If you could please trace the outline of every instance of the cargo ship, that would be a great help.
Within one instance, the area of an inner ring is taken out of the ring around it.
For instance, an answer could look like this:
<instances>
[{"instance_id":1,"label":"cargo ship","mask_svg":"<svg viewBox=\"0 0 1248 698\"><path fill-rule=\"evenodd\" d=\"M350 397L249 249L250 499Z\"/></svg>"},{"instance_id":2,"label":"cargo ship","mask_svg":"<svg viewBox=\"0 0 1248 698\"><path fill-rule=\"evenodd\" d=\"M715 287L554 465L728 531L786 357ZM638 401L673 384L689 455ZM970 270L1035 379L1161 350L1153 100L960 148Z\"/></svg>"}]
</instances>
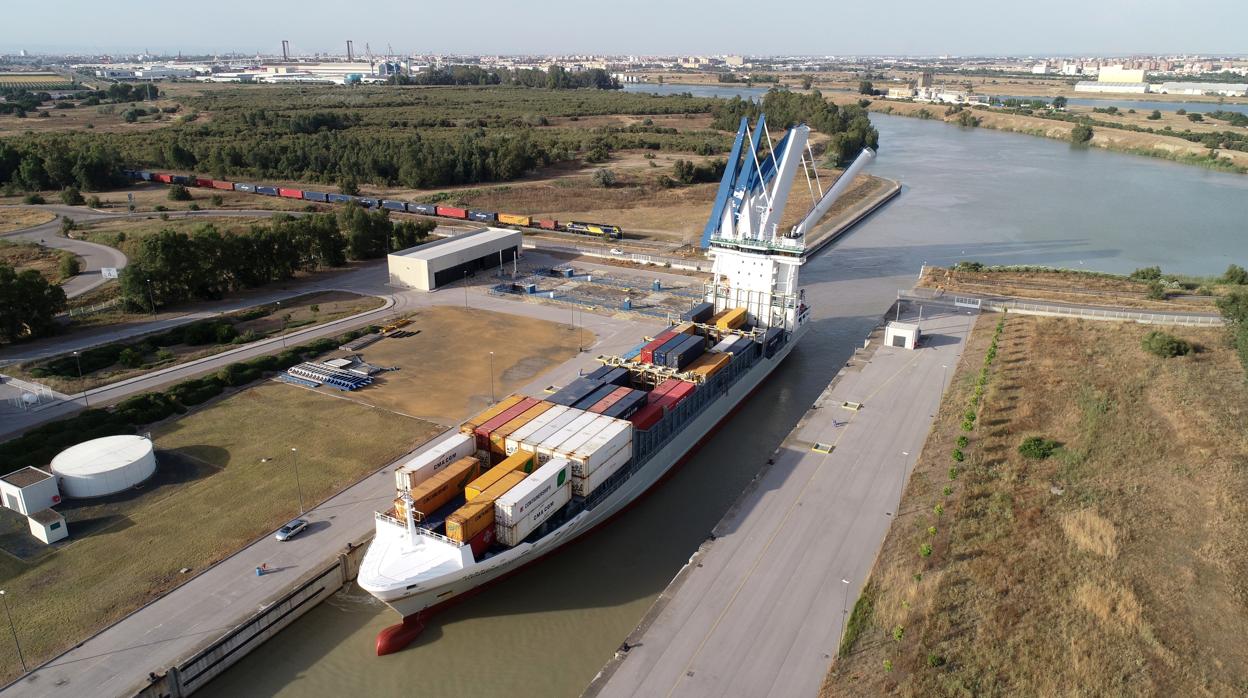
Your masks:
<instances>
[{"instance_id":1,"label":"cargo ship","mask_svg":"<svg viewBox=\"0 0 1248 698\"><path fill-rule=\"evenodd\" d=\"M376 514L376 533L358 571L358 585L396 610L404 620L378 634L376 652L383 655L401 649L420 633L428 616L479 587L507 575L602 524L645 493L698 447L785 359L810 327L810 309L798 284L806 228L818 221L875 153L866 149L828 191L810 176L807 126L795 125L763 156L759 141L768 136L763 116L752 130L743 117L702 240L715 262L704 300L623 355L598 355L599 368L542 397L512 395L465 422L458 430L397 467L394 507ZM796 226L782 233L777 228L799 166L810 181L814 204Z\"/></svg>"}]
</instances>

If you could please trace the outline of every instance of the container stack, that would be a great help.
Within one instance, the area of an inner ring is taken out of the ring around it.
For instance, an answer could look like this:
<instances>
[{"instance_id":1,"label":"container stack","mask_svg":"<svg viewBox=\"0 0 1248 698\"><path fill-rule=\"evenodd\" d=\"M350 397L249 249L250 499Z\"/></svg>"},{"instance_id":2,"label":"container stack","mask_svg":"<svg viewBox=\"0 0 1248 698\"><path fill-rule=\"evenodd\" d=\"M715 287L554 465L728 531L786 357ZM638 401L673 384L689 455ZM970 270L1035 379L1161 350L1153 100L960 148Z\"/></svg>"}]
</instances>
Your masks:
<instances>
[{"instance_id":1,"label":"container stack","mask_svg":"<svg viewBox=\"0 0 1248 698\"><path fill-rule=\"evenodd\" d=\"M457 432L447 437L419 455L414 457L395 469L396 491L409 491L457 460L473 455L475 448L475 441L472 436Z\"/></svg>"},{"instance_id":2,"label":"container stack","mask_svg":"<svg viewBox=\"0 0 1248 698\"><path fill-rule=\"evenodd\" d=\"M446 536L451 539L460 543L470 543L481 534L494 528L494 501L528 477L523 472L510 472L447 517L445 524Z\"/></svg>"},{"instance_id":3,"label":"container stack","mask_svg":"<svg viewBox=\"0 0 1248 698\"><path fill-rule=\"evenodd\" d=\"M520 543L556 512L570 501L572 494L570 463L564 459L552 459L494 501L495 534L496 540L510 547Z\"/></svg>"},{"instance_id":4,"label":"container stack","mask_svg":"<svg viewBox=\"0 0 1248 698\"><path fill-rule=\"evenodd\" d=\"M467 457L457 460L411 489L409 493L413 501L412 508L418 519L422 520L457 498L465 487L480 475L481 461L474 457ZM404 521L407 516L406 504L401 496L395 499L395 512L397 520Z\"/></svg>"},{"instance_id":5,"label":"container stack","mask_svg":"<svg viewBox=\"0 0 1248 698\"><path fill-rule=\"evenodd\" d=\"M491 486L502 480L507 474L514 472L531 473L536 465L536 458L533 452L520 449L497 465L491 468L468 484L464 489L464 496L466 501L472 501L479 496Z\"/></svg>"},{"instance_id":6,"label":"container stack","mask_svg":"<svg viewBox=\"0 0 1248 698\"><path fill-rule=\"evenodd\" d=\"M711 318L714 313L714 307L712 303L708 302L703 302L694 306L688 311L682 314L681 319L684 321L705 324Z\"/></svg>"}]
</instances>

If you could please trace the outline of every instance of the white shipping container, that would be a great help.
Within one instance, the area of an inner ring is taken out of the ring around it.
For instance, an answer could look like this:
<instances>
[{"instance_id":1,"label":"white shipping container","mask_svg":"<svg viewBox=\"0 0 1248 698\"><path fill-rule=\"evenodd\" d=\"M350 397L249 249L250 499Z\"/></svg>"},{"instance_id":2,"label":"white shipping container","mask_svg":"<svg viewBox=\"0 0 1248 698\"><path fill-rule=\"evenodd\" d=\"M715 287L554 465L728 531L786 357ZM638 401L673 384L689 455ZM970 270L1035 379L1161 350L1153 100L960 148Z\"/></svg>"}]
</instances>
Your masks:
<instances>
[{"instance_id":1,"label":"white shipping container","mask_svg":"<svg viewBox=\"0 0 1248 698\"><path fill-rule=\"evenodd\" d=\"M568 409L544 427L532 433L519 445L527 450L536 451L538 445L561 429L569 423L580 416L584 412L572 408Z\"/></svg>"},{"instance_id":2,"label":"white shipping container","mask_svg":"<svg viewBox=\"0 0 1248 698\"><path fill-rule=\"evenodd\" d=\"M740 338L738 335L729 335L709 350L713 353L723 353L727 351L730 346Z\"/></svg>"},{"instance_id":3,"label":"white shipping container","mask_svg":"<svg viewBox=\"0 0 1248 698\"><path fill-rule=\"evenodd\" d=\"M553 459L530 474L523 480L495 500L495 521L505 526L512 526L529 513L533 506L549 497L555 490L568 484L571 477L570 466L566 459Z\"/></svg>"},{"instance_id":4,"label":"white shipping container","mask_svg":"<svg viewBox=\"0 0 1248 698\"><path fill-rule=\"evenodd\" d=\"M552 458L557 447L569 439L584 431L586 427L601 415L593 413L583 412L580 416L570 422L560 430L549 437L538 446L536 450L539 465L543 464Z\"/></svg>"},{"instance_id":5,"label":"white shipping container","mask_svg":"<svg viewBox=\"0 0 1248 698\"><path fill-rule=\"evenodd\" d=\"M556 405L547 410L523 426L513 432L504 441L506 455L512 455L529 436L552 422L558 417L567 412L568 407L560 405Z\"/></svg>"},{"instance_id":6,"label":"white shipping container","mask_svg":"<svg viewBox=\"0 0 1248 698\"><path fill-rule=\"evenodd\" d=\"M496 540L505 545L511 547L519 544L540 525L571 500L572 492L572 480L570 479L561 486L557 488L544 499L539 501L529 509L527 514L521 517L514 525L504 526L496 520L495 529Z\"/></svg>"},{"instance_id":7,"label":"white shipping container","mask_svg":"<svg viewBox=\"0 0 1248 698\"><path fill-rule=\"evenodd\" d=\"M607 459L614 457L618 451L626 451L625 458L631 457L632 451L631 446L632 424L624 420L612 420L616 423L602 430L566 456L572 463L573 475L587 477Z\"/></svg>"},{"instance_id":8,"label":"white shipping container","mask_svg":"<svg viewBox=\"0 0 1248 698\"><path fill-rule=\"evenodd\" d=\"M588 425L585 429L562 443L555 449L555 453L560 457L564 457L573 452L587 441L617 420L600 414L599 417Z\"/></svg>"},{"instance_id":9,"label":"white shipping container","mask_svg":"<svg viewBox=\"0 0 1248 698\"><path fill-rule=\"evenodd\" d=\"M586 477L579 477L574 474L572 478L572 491L575 496L586 497L605 482L609 477L617 472L623 466L630 461L631 453L631 448L627 449L622 449L608 458L594 469Z\"/></svg>"},{"instance_id":10,"label":"white shipping container","mask_svg":"<svg viewBox=\"0 0 1248 698\"><path fill-rule=\"evenodd\" d=\"M475 440L473 436L460 433L456 433L442 440L398 467L395 471L397 491L405 491L423 482L446 466L462 458L473 455L475 451Z\"/></svg>"}]
</instances>

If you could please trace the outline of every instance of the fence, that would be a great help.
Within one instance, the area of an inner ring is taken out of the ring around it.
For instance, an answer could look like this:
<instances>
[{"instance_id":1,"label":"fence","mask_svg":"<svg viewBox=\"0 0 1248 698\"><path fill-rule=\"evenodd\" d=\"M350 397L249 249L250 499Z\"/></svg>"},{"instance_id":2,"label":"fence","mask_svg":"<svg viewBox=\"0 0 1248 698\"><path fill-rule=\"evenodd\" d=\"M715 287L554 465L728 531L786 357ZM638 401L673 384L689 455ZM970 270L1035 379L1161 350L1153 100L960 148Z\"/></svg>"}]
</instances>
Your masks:
<instances>
[{"instance_id":1,"label":"fence","mask_svg":"<svg viewBox=\"0 0 1248 698\"><path fill-rule=\"evenodd\" d=\"M986 310L1005 311L1033 315L1077 318L1081 319L1173 325L1215 327L1224 325L1224 320L1217 315L1190 313L1167 313L1142 310L1084 307L998 297L945 296L943 292L930 289L898 290L898 299L916 302L924 302L964 308L978 308Z\"/></svg>"}]
</instances>

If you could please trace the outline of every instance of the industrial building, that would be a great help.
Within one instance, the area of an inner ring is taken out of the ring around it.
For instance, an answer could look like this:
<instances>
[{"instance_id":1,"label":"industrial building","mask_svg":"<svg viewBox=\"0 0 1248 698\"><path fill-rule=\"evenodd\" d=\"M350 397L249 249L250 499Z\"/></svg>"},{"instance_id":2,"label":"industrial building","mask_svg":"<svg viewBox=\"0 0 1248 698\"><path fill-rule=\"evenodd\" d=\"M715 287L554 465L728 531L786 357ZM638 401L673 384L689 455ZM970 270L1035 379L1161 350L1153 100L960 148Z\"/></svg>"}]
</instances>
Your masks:
<instances>
[{"instance_id":1,"label":"industrial building","mask_svg":"<svg viewBox=\"0 0 1248 698\"><path fill-rule=\"evenodd\" d=\"M81 443L64 450L53 459L51 465L52 473L56 476L65 496L77 498L88 498L108 495L128 489L145 481L155 472L156 462L153 444L148 438L135 435L119 435L99 438Z\"/></svg>"},{"instance_id":2,"label":"industrial building","mask_svg":"<svg viewBox=\"0 0 1248 698\"><path fill-rule=\"evenodd\" d=\"M1075 84L1075 92L1094 92L1142 94L1150 92L1150 86L1145 80L1145 71L1141 69L1127 69L1120 65L1118 66L1104 66L1099 70L1097 81L1081 81Z\"/></svg>"},{"instance_id":3,"label":"industrial building","mask_svg":"<svg viewBox=\"0 0 1248 698\"><path fill-rule=\"evenodd\" d=\"M0 493L3 497L3 506L23 515L29 516L39 511L47 509L60 502L58 487L51 474L36 467L25 467L0 478Z\"/></svg>"},{"instance_id":4,"label":"industrial building","mask_svg":"<svg viewBox=\"0 0 1248 698\"><path fill-rule=\"evenodd\" d=\"M523 235L513 229L483 228L478 230L389 254L388 259L389 283L394 286L430 291L457 281L461 281L481 270L498 267L519 257Z\"/></svg>"},{"instance_id":5,"label":"industrial building","mask_svg":"<svg viewBox=\"0 0 1248 698\"><path fill-rule=\"evenodd\" d=\"M1248 95L1248 83L1219 83L1197 82L1165 82L1153 91L1165 94L1196 95L1243 96Z\"/></svg>"}]
</instances>

